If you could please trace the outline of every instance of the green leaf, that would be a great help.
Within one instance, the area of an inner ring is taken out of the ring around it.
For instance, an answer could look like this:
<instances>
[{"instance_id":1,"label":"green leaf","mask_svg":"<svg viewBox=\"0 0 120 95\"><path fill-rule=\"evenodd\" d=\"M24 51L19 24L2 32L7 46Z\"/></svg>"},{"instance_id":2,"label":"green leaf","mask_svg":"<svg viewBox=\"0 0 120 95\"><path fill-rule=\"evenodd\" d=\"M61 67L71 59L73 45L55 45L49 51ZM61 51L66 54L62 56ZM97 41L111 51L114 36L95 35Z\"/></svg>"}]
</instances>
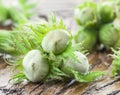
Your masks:
<instances>
[{"instance_id":1,"label":"green leaf","mask_svg":"<svg viewBox=\"0 0 120 95\"><path fill-rule=\"evenodd\" d=\"M113 57L112 66L112 76L114 76L118 74L120 74L120 51L118 49L118 51L113 49L111 50L115 53L111 56Z\"/></svg>"},{"instance_id":2,"label":"green leaf","mask_svg":"<svg viewBox=\"0 0 120 95\"><path fill-rule=\"evenodd\" d=\"M92 71L88 73L85 75L78 73L78 72L71 69L70 70L69 68L70 72L72 72L73 75L76 80L76 81L81 82L90 82L94 81L98 78L104 75L105 73L101 71Z\"/></svg>"},{"instance_id":3,"label":"green leaf","mask_svg":"<svg viewBox=\"0 0 120 95\"><path fill-rule=\"evenodd\" d=\"M34 3L30 4L29 2L28 4L28 0L18 0L18 5L14 6L11 6L8 10L10 17L14 23L16 27L21 27L28 22L29 18L35 13L32 12L31 14L31 10L35 7L36 4Z\"/></svg>"},{"instance_id":4,"label":"green leaf","mask_svg":"<svg viewBox=\"0 0 120 95\"><path fill-rule=\"evenodd\" d=\"M17 51L18 51L20 56L17 57L22 59L20 60L22 60L26 53L31 50L34 49L38 49L43 52L43 57L47 58L49 60L49 64L50 68L48 76L46 76L46 78L42 81L45 81L49 79L64 79L64 77L68 77L70 76L66 74L61 70L60 65L61 67L61 62L65 60L66 58L70 57L76 61L77 60L78 60L75 55L74 52L79 49L81 48L81 44L77 44L77 45L73 47L72 44L72 38L71 36L71 41L68 46L67 48L62 54L56 55L55 54L51 52L52 53L45 53L41 47L41 42L43 38L49 31L57 29L65 29L65 26L62 20L58 21L56 19L54 16L52 16L49 22L46 22L38 24L33 24L28 26L28 28L30 28L29 32L22 31L24 32L19 31L17 34L12 37L13 40L12 41L14 42L14 46L16 50ZM22 72L23 70L23 68L21 63L23 62L19 60L18 59L16 63L13 63L18 67L16 68L20 68ZM14 77L14 79L16 78L18 77ZM19 77L19 74L18 75Z\"/></svg>"},{"instance_id":5,"label":"green leaf","mask_svg":"<svg viewBox=\"0 0 120 95\"><path fill-rule=\"evenodd\" d=\"M59 61L55 62L51 61L49 62L50 70L47 76L43 81L48 81L50 79L61 79L59 80L63 79L62 80L66 77L67 77L69 76L62 71L61 70L59 67L60 63Z\"/></svg>"},{"instance_id":6,"label":"green leaf","mask_svg":"<svg viewBox=\"0 0 120 95\"><path fill-rule=\"evenodd\" d=\"M18 9L15 7L10 7L9 10L10 17L14 23L16 25L21 24L19 25L23 24L22 25L27 23L28 21L28 17L26 17L26 15ZM16 14L17 12L17 16ZM18 13L18 11L19 11L19 12Z\"/></svg>"},{"instance_id":7,"label":"green leaf","mask_svg":"<svg viewBox=\"0 0 120 95\"><path fill-rule=\"evenodd\" d=\"M97 28L98 24L97 9L97 4L95 2L91 1L88 1L80 3L76 9L75 10L75 19L77 23L81 26L83 26L89 28L94 28L92 27L96 28L95 27Z\"/></svg>"},{"instance_id":8,"label":"green leaf","mask_svg":"<svg viewBox=\"0 0 120 95\"><path fill-rule=\"evenodd\" d=\"M0 52L3 53L10 53L10 55L13 51L14 53L14 48L11 46L12 42L10 39L11 35L12 35L13 31L1 30L0 31Z\"/></svg>"},{"instance_id":9,"label":"green leaf","mask_svg":"<svg viewBox=\"0 0 120 95\"><path fill-rule=\"evenodd\" d=\"M72 40L69 45L68 45L66 49L62 54L58 55L56 55L57 57L58 58L64 61L65 60L68 58L70 58L74 60L75 62L79 61L74 52L76 51L80 51L81 53L86 54L87 52L87 50L82 50L82 48L83 48L81 43L77 44L73 46L72 45Z\"/></svg>"},{"instance_id":10,"label":"green leaf","mask_svg":"<svg viewBox=\"0 0 120 95\"><path fill-rule=\"evenodd\" d=\"M95 2L92 1L94 0L86 0L88 1L84 2L77 7L81 9L88 7L91 7L95 9L95 11L97 7L95 3Z\"/></svg>"},{"instance_id":11,"label":"green leaf","mask_svg":"<svg viewBox=\"0 0 120 95\"><path fill-rule=\"evenodd\" d=\"M2 1L0 0L0 24L4 22L8 17L8 12L7 8L3 5Z\"/></svg>"},{"instance_id":12,"label":"green leaf","mask_svg":"<svg viewBox=\"0 0 120 95\"><path fill-rule=\"evenodd\" d=\"M62 20L63 19L61 19L57 21L56 17L54 16L56 15L51 15L49 18L48 22L44 21L40 21L40 23L36 24L32 24L28 26L34 34L33 33L35 40L36 38L37 44L41 44L43 37L49 32L53 30L60 29L65 29L66 31L66 28Z\"/></svg>"},{"instance_id":13,"label":"green leaf","mask_svg":"<svg viewBox=\"0 0 120 95\"><path fill-rule=\"evenodd\" d=\"M19 73L14 75L10 80L11 82L11 80L14 81L15 84L22 82L24 79L27 79L24 73L22 72Z\"/></svg>"}]
</instances>

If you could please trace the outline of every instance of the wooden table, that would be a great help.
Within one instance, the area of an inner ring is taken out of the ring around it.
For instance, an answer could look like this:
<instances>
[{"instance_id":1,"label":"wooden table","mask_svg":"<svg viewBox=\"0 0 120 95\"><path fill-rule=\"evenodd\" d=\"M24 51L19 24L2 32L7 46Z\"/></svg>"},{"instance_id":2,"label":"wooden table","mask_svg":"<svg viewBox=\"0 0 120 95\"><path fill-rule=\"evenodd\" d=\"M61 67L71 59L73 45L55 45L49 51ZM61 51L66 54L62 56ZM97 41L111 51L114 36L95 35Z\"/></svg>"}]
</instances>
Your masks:
<instances>
[{"instance_id":1,"label":"wooden table","mask_svg":"<svg viewBox=\"0 0 120 95\"><path fill-rule=\"evenodd\" d=\"M107 52L103 52L99 53L98 52L94 52L88 56L89 60L90 63L92 67L91 69L94 70L102 70L100 71L108 70L107 73L108 71L107 75L102 78L98 81L91 83L85 84L74 82L74 80L69 81L65 82L57 81L52 81L45 84L41 83L34 84L34 83L23 84L19 84L13 85L8 82L11 76L10 74L11 68L11 67L6 64L1 60L0 63L0 95L120 95L120 77L111 78L110 75L110 69L111 71L110 65L112 60L111 57L107 56L108 54Z\"/></svg>"},{"instance_id":2,"label":"wooden table","mask_svg":"<svg viewBox=\"0 0 120 95\"><path fill-rule=\"evenodd\" d=\"M110 56L106 56L110 53L109 52L103 51L101 52L94 52L89 55L88 54L89 61L91 65L91 70L100 70L102 71L107 70L107 75L102 78L98 81L96 81L92 83L85 83L87 84L78 83L73 80L69 80L66 82L56 81L52 81L46 84L40 83L35 84L33 83L24 84L24 83L14 85L8 82L11 77L11 67L5 63L1 58L0 61L0 95L120 95L120 77L118 76L117 76L114 78L110 77L111 67L112 58ZM54 11L57 15L58 16L63 18L65 23L69 30L71 30L73 34L76 32L77 28L77 26L75 22L74 23L73 13L74 13L73 11L76 5L80 2L82 2L82 0L81 1L77 0L41 0L41 1L37 7L35 8L38 9L38 16L42 18L46 18L48 14L52 11Z\"/></svg>"}]
</instances>

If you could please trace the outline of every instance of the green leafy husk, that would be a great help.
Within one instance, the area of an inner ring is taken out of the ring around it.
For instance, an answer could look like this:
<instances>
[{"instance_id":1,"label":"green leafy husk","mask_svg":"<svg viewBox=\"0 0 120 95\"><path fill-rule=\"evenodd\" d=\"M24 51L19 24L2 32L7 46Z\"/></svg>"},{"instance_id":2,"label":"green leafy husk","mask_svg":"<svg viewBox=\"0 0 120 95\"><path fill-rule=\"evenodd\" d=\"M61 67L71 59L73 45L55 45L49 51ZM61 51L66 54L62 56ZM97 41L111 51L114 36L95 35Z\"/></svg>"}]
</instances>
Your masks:
<instances>
[{"instance_id":1,"label":"green leafy husk","mask_svg":"<svg viewBox=\"0 0 120 95\"><path fill-rule=\"evenodd\" d=\"M108 1L104 1L106 2L101 2L98 6L98 14L100 21L102 24L110 22L114 20L116 16L116 14L115 9L116 11L115 6L116 6L114 2Z\"/></svg>"},{"instance_id":2,"label":"green leafy husk","mask_svg":"<svg viewBox=\"0 0 120 95\"><path fill-rule=\"evenodd\" d=\"M114 45L118 42L119 38L119 32L113 24L114 23L108 23L110 24L106 24L102 26L100 30L99 35L100 42L102 42L105 46L105 47L109 48L114 47Z\"/></svg>"},{"instance_id":3,"label":"green leafy husk","mask_svg":"<svg viewBox=\"0 0 120 95\"><path fill-rule=\"evenodd\" d=\"M8 17L8 12L7 8L3 5L2 1L0 1L0 24L4 22Z\"/></svg>"},{"instance_id":4,"label":"green leafy husk","mask_svg":"<svg viewBox=\"0 0 120 95\"><path fill-rule=\"evenodd\" d=\"M112 2L115 2L116 6L116 14L119 19L120 17L120 1L118 0Z\"/></svg>"},{"instance_id":5,"label":"green leafy husk","mask_svg":"<svg viewBox=\"0 0 120 95\"><path fill-rule=\"evenodd\" d=\"M112 66L112 76L114 76L118 74L120 74L120 51L119 50L115 50L113 49L111 50L115 53L111 56L113 57Z\"/></svg>"},{"instance_id":6,"label":"green leafy husk","mask_svg":"<svg viewBox=\"0 0 120 95\"><path fill-rule=\"evenodd\" d=\"M12 40L14 44L14 47L18 53L19 54L23 55L27 53L29 51L33 49L34 49L38 48L37 44L33 41L36 41L32 38L31 34L32 35L31 33L27 32L20 32L20 31L15 35L13 35Z\"/></svg>"},{"instance_id":7,"label":"green leafy husk","mask_svg":"<svg viewBox=\"0 0 120 95\"><path fill-rule=\"evenodd\" d=\"M87 28L96 27L98 24L97 9L97 8L96 4L92 1L87 1L82 3L76 8L75 12L75 16L76 22L80 25L87 27Z\"/></svg>"},{"instance_id":8,"label":"green leafy husk","mask_svg":"<svg viewBox=\"0 0 120 95\"><path fill-rule=\"evenodd\" d=\"M10 17L14 23L16 27L22 27L22 25L26 24L31 16L34 14L31 13L31 9L35 6L35 3L31 4L28 3L28 0L18 0L18 4L15 6L11 6L8 10Z\"/></svg>"},{"instance_id":9,"label":"green leafy husk","mask_svg":"<svg viewBox=\"0 0 120 95\"><path fill-rule=\"evenodd\" d=\"M70 72L72 72L73 75L76 80L76 81L81 82L91 82L96 80L102 76L105 75L105 72L97 71L93 71L89 72L85 75L79 73L79 72L72 70L74 69L69 68Z\"/></svg>"},{"instance_id":10,"label":"green leafy husk","mask_svg":"<svg viewBox=\"0 0 120 95\"><path fill-rule=\"evenodd\" d=\"M24 15L28 18L29 18L35 13L31 10L35 7L36 3L29 3L29 0L18 0L20 7L21 5L21 10ZM31 13L31 11L32 11L32 12Z\"/></svg>"},{"instance_id":11,"label":"green leafy husk","mask_svg":"<svg viewBox=\"0 0 120 95\"><path fill-rule=\"evenodd\" d=\"M76 61L78 61L74 53L75 51L80 49L81 48L81 44L78 44L73 47L72 44L72 38L71 36L71 41L67 47L64 51L64 52L58 55L55 55L55 54L51 52L52 53L45 53L43 49L41 47L41 42L44 36L50 31L56 29L65 29L66 31L66 28L62 20L61 19L58 23L57 21L55 17L56 16L51 16L49 22L39 23L41 24L28 25L27 27L30 29L29 32L25 32L25 33L20 32L13 37L12 36L14 44L16 50L18 51L19 55L17 58L19 60L15 60L13 64L11 65L15 65L17 69L18 68L20 69L20 73L16 74L12 79L17 80L16 82L20 82L21 80L27 78L24 75L23 70L22 63L21 65L24 55L25 57L26 53L33 49L37 49L41 51L43 53L43 57L47 58L49 61L49 68L50 66L49 74L42 80L41 81L45 82L49 80L50 79L60 79L64 80L66 77L71 78L73 78L64 73L61 69L61 63L69 57ZM88 73L86 76L81 74L76 74L76 71L72 70L71 72L73 73L75 79L78 81L78 77L76 77L76 75L79 76L79 80L83 80L81 81L78 82L89 82L102 75L102 72L97 72L93 74L94 73ZM83 51L84 54L87 51Z\"/></svg>"},{"instance_id":12,"label":"green leafy husk","mask_svg":"<svg viewBox=\"0 0 120 95\"><path fill-rule=\"evenodd\" d=\"M0 52L7 53L14 55L23 55L27 53L29 51L35 48L36 48L36 44L35 44L34 40L31 35L33 35L29 32L25 32L25 31L23 32L15 30L15 31L0 30L0 50L1 50Z\"/></svg>"},{"instance_id":13,"label":"green leafy husk","mask_svg":"<svg viewBox=\"0 0 120 95\"><path fill-rule=\"evenodd\" d=\"M11 35L15 33L14 31L0 30L0 53L5 53L12 54L16 53L14 52L14 48L12 46Z\"/></svg>"},{"instance_id":14,"label":"green leafy husk","mask_svg":"<svg viewBox=\"0 0 120 95\"><path fill-rule=\"evenodd\" d=\"M52 30L61 29L66 30L66 27L63 22L61 18L58 23L56 18L53 14L49 17L49 21L48 22L42 21L41 22L43 23L32 25L32 24L29 26L30 28L34 33L34 37L39 45L40 44L41 44L43 38L48 32Z\"/></svg>"},{"instance_id":15,"label":"green leafy husk","mask_svg":"<svg viewBox=\"0 0 120 95\"><path fill-rule=\"evenodd\" d=\"M66 60L68 57L73 59L74 61L78 61L78 60L75 55L74 53L78 48L79 50L79 47L80 45L73 47L70 45L69 46L66 50L67 51L64 51L61 55L57 55L57 56L52 53L49 55L49 60L51 60L50 65L51 65L50 69L51 67L49 75L48 74L47 79L60 79L64 80L64 78L69 78L73 79L72 78L79 82L91 82L97 80L97 78L98 78L104 75L105 73L106 72L98 71L91 71L86 74L86 75L78 73L78 72L68 67L67 70L68 68L69 72L71 72L73 76L67 74L62 71L61 69L62 61L63 63L65 59ZM87 51L81 51L84 53Z\"/></svg>"},{"instance_id":16,"label":"green leafy husk","mask_svg":"<svg viewBox=\"0 0 120 95\"><path fill-rule=\"evenodd\" d=\"M81 49L86 50L92 51L94 46L96 45L98 38L97 40L97 36L98 36L96 31L92 29L87 29L83 27L80 27L77 34L76 34L74 38L76 43L81 43L83 48Z\"/></svg>"},{"instance_id":17,"label":"green leafy husk","mask_svg":"<svg viewBox=\"0 0 120 95\"><path fill-rule=\"evenodd\" d=\"M21 27L19 26L27 23L29 18L35 13L32 12L33 6L34 8L36 4L34 3L28 3L28 0L18 0L17 4L15 5L13 5L9 7L5 6L2 2L1 0L0 3L0 11L1 9L0 14L0 23L3 23L5 20L10 19L12 20L15 25L15 26L19 27L17 26Z\"/></svg>"},{"instance_id":18,"label":"green leafy husk","mask_svg":"<svg viewBox=\"0 0 120 95\"><path fill-rule=\"evenodd\" d=\"M10 17L15 25L16 25L26 24L28 21L28 17L27 19L26 15L21 12L18 12L19 10L14 7L10 7L12 8L9 8L9 11ZM17 13L17 16L16 14Z\"/></svg>"},{"instance_id":19,"label":"green leafy husk","mask_svg":"<svg viewBox=\"0 0 120 95\"><path fill-rule=\"evenodd\" d=\"M12 77L11 80L13 80L15 84L22 82L24 78L25 79L28 80L26 76L25 76L23 72L21 72L17 74Z\"/></svg>"},{"instance_id":20,"label":"green leafy husk","mask_svg":"<svg viewBox=\"0 0 120 95\"><path fill-rule=\"evenodd\" d=\"M46 58L48 58L48 55L44 53L43 49L41 47L41 42L46 33L47 33L52 30L57 29L66 29L65 25L63 23L62 18L58 23L55 16L51 16L49 22L45 22L44 20L44 23L39 22L41 23L39 24L27 25L26 29L27 28L28 28L27 32L23 31L22 33L20 30L17 34L12 37L12 40L14 44L14 48L15 48L19 56L17 56L18 58L16 59L19 59L15 61L11 64L14 65L18 68L20 67L20 71L24 68L20 65L23 65L21 64L24 56L27 55L25 54L31 50L36 49L37 49L43 52L43 56ZM56 62L55 65L53 64L50 65L51 71L49 72L52 72L48 75L50 75L50 78L52 78L59 75L60 77L62 74L62 70L61 72L58 68L58 66L56 66ZM20 74L19 73L17 74L14 76L13 75L14 80L16 78L18 78L19 81L19 77L16 76ZM55 63L51 60L50 60L50 64L51 63Z\"/></svg>"},{"instance_id":21,"label":"green leafy husk","mask_svg":"<svg viewBox=\"0 0 120 95\"><path fill-rule=\"evenodd\" d=\"M118 18L116 18L113 23L114 26L118 32L118 36L120 37L120 19ZM118 48L120 47L120 39L118 39L113 48L117 49Z\"/></svg>"}]
</instances>

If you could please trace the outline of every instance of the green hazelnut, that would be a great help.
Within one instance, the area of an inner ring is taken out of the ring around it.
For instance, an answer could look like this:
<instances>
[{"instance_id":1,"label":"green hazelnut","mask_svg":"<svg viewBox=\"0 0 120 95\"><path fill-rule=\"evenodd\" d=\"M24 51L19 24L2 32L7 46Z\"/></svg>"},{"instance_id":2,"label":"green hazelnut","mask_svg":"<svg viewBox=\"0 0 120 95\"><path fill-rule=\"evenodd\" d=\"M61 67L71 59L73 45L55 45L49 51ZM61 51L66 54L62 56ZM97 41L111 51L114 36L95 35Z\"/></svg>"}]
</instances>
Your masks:
<instances>
[{"instance_id":1,"label":"green hazelnut","mask_svg":"<svg viewBox=\"0 0 120 95\"><path fill-rule=\"evenodd\" d=\"M48 32L45 36L42 41L42 47L44 51L48 53L53 52L55 54L59 54L63 52L67 47L70 41L70 37L69 33L65 30L58 29L56 30L55 30Z\"/></svg>"},{"instance_id":2,"label":"green hazelnut","mask_svg":"<svg viewBox=\"0 0 120 95\"><path fill-rule=\"evenodd\" d=\"M33 82L38 82L44 79L47 75L49 71L49 67L48 60L44 58L43 59L42 53L38 50L33 50L29 51L26 55L23 60L23 63L22 64L24 69L24 73L29 80Z\"/></svg>"},{"instance_id":3,"label":"green hazelnut","mask_svg":"<svg viewBox=\"0 0 120 95\"><path fill-rule=\"evenodd\" d=\"M90 68L89 63L87 57L83 54L79 52L75 51L74 53L78 60L78 61L75 62L73 59L69 58L66 59L62 65L62 69L65 73L70 75L71 76L72 76L71 72L68 72L70 71L66 68L70 68L80 73L81 74L87 74L89 70L89 66Z\"/></svg>"},{"instance_id":4,"label":"green hazelnut","mask_svg":"<svg viewBox=\"0 0 120 95\"><path fill-rule=\"evenodd\" d=\"M97 25L98 21L97 13L96 8L96 4L93 2L84 2L78 6L75 10L75 14L73 15L75 15L75 19L78 24L86 27L93 27Z\"/></svg>"},{"instance_id":5,"label":"green hazelnut","mask_svg":"<svg viewBox=\"0 0 120 95\"><path fill-rule=\"evenodd\" d=\"M81 43L82 45L83 50L89 50L90 51L94 49L92 48L96 45L97 39L97 35L95 30L92 30L84 28L80 28L78 31L77 35L75 37L75 42L77 43Z\"/></svg>"},{"instance_id":6,"label":"green hazelnut","mask_svg":"<svg viewBox=\"0 0 120 95\"><path fill-rule=\"evenodd\" d=\"M109 48L114 46L117 41L118 41L119 37L119 33L117 29L116 29L112 23L104 25L103 25L100 30L99 34L99 38L101 42L102 43L106 46L105 47Z\"/></svg>"},{"instance_id":7,"label":"green hazelnut","mask_svg":"<svg viewBox=\"0 0 120 95\"><path fill-rule=\"evenodd\" d=\"M111 2L103 2L103 3L99 5L98 10L98 14L100 18L100 22L103 23L107 23L113 21L115 17L116 17L114 4Z\"/></svg>"}]
</instances>

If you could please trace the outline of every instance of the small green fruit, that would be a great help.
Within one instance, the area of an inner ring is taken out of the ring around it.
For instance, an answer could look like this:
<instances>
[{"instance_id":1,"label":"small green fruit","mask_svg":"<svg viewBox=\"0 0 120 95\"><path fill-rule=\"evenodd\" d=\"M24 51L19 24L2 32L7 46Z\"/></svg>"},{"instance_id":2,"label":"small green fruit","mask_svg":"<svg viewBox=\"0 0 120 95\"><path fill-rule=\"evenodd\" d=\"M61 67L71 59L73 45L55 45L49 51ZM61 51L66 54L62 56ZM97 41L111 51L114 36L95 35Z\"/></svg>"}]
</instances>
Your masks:
<instances>
[{"instance_id":1,"label":"small green fruit","mask_svg":"<svg viewBox=\"0 0 120 95\"><path fill-rule=\"evenodd\" d=\"M80 25L82 25L86 27L92 27L96 25L97 21L97 16L94 10L94 9L87 7L89 8L85 8L81 10L78 8L75 10L75 16L76 22Z\"/></svg>"},{"instance_id":2,"label":"small green fruit","mask_svg":"<svg viewBox=\"0 0 120 95\"><path fill-rule=\"evenodd\" d=\"M81 43L84 50L90 50L91 51L96 44L97 40L97 36L96 31L88 29L82 28L80 28L76 36L75 35L75 39L76 43Z\"/></svg>"},{"instance_id":3,"label":"small green fruit","mask_svg":"<svg viewBox=\"0 0 120 95\"><path fill-rule=\"evenodd\" d=\"M119 38L119 33L117 29L116 29L112 23L104 25L103 25L100 30L99 34L99 38L101 42L102 43L108 48L113 47L115 45Z\"/></svg>"},{"instance_id":4,"label":"small green fruit","mask_svg":"<svg viewBox=\"0 0 120 95\"><path fill-rule=\"evenodd\" d=\"M88 27L88 28L96 26L98 24L98 20L96 8L96 4L93 2L84 2L80 4L75 10L75 19L78 24L84 26L84 27Z\"/></svg>"},{"instance_id":5,"label":"small green fruit","mask_svg":"<svg viewBox=\"0 0 120 95\"><path fill-rule=\"evenodd\" d=\"M22 65L23 63L24 72L26 76L30 81L34 82L38 82L44 79L47 75L49 71L49 67L48 60L44 58L43 59L42 53L38 50L31 50L31 51L27 53L23 60L23 61Z\"/></svg>"},{"instance_id":6,"label":"small green fruit","mask_svg":"<svg viewBox=\"0 0 120 95\"><path fill-rule=\"evenodd\" d=\"M103 23L105 23L113 21L116 16L115 11L114 4L111 2L104 2L99 6L98 13L99 17L100 15L100 21Z\"/></svg>"},{"instance_id":7,"label":"small green fruit","mask_svg":"<svg viewBox=\"0 0 120 95\"><path fill-rule=\"evenodd\" d=\"M70 41L70 37L69 33L65 30L57 29L59 30L54 30L47 33L49 34L45 34L47 35L43 38L42 43L42 47L44 51L48 53L53 52L55 54L59 54L63 52L66 48L68 45Z\"/></svg>"},{"instance_id":8,"label":"small green fruit","mask_svg":"<svg viewBox=\"0 0 120 95\"><path fill-rule=\"evenodd\" d=\"M66 73L70 75L72 75L67 68L71 68L76 71L77 71L81 74L87 74L89 70L89 63L87 57L81 53L76 51L75 53L74 51L75 56L77 57L78 61L75 62L73 59L69 58L67 58L65 62L64 62L62 66L62 70Z\"/></svg>"}]
</instances>

